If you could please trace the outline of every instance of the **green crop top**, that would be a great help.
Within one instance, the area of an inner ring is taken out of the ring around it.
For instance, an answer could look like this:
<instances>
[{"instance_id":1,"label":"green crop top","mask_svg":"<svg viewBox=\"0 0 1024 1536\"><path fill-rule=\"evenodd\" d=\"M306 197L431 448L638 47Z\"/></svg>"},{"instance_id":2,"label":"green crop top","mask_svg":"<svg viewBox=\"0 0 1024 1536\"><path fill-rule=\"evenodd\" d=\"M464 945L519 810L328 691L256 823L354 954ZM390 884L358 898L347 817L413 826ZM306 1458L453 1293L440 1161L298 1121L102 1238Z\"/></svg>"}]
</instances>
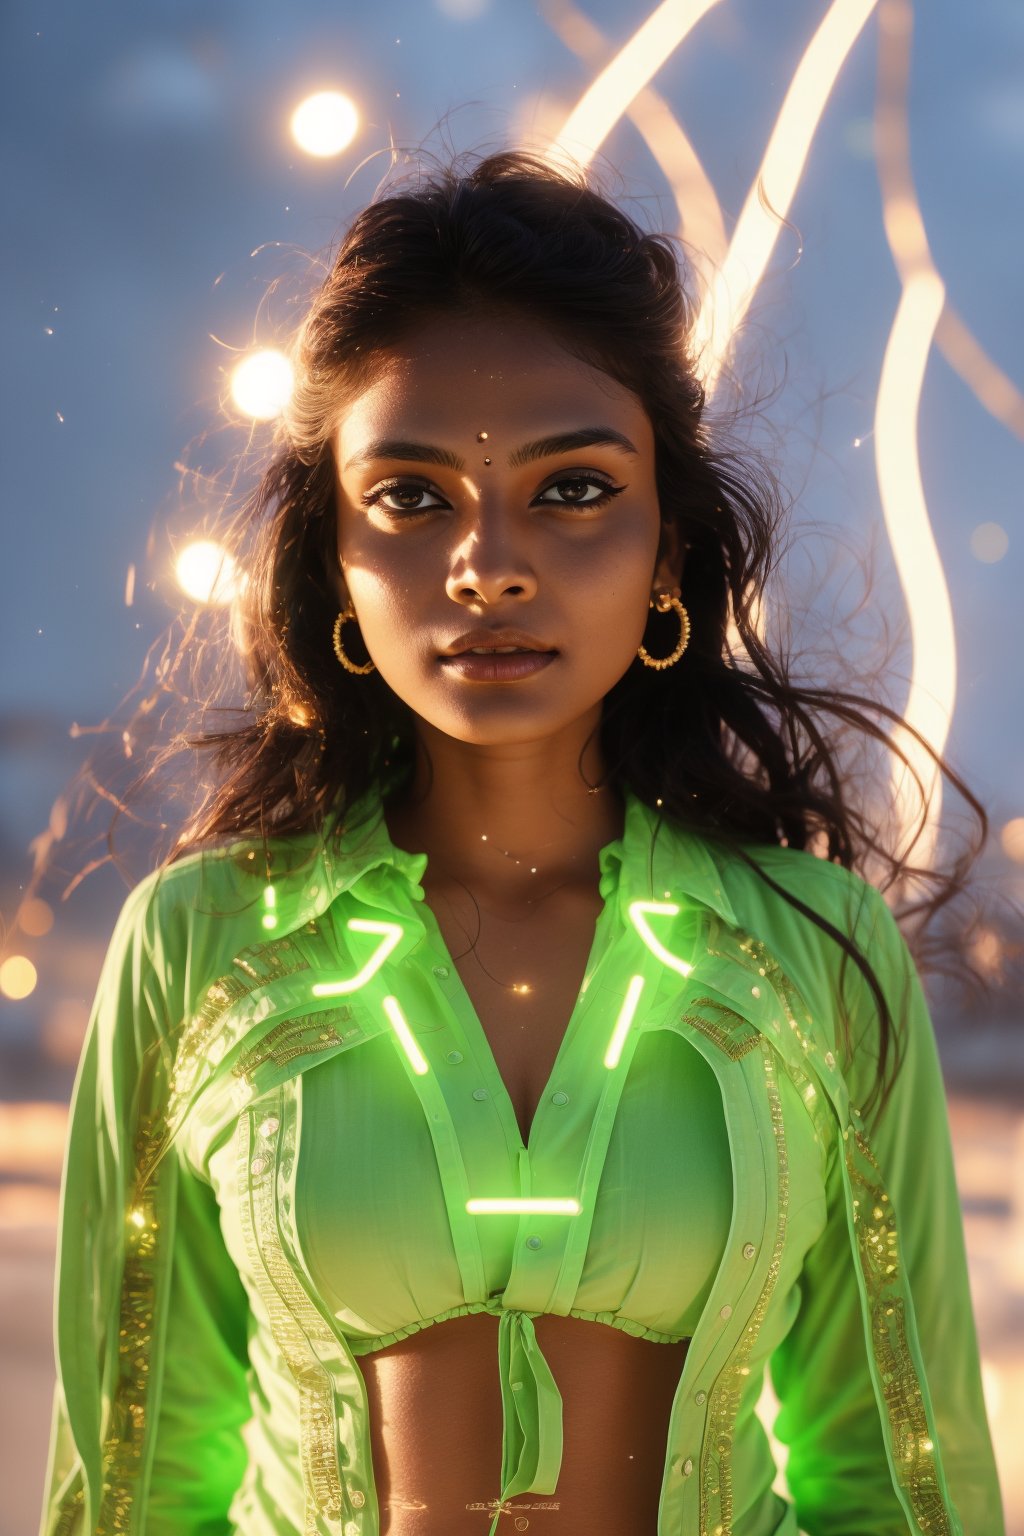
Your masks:
<instances>
[{"instance_id":1,"label":"green crop top","mask_svg":"<svg viewBox=\"0 0 1024 1536\"><path fill-rule=\"evenodd\" d=\"M858 971L839 977L839 948L739 859L663 819L630 793L623 836L600 852L601 909L582 987L524 1147L508 1092L422 891L426 858L394 848L374 796L344 833L275 841L269 881L252 844L189 857L141 883L126 901L107 955L75 1085L64 1173L55 1311L57 1382L41 1536L132 1531L137 1536L377 1536L380 1526L359 1357L444 1318L493 1313L505 1427L491 1536L509 1496L557 1490L562 1402L532 1326L539 1313L570 1315L662 1343L691 1338L673 1406L656 1536L888 1536L900 1529L1000 1536L1002 1516L983 1396L942 1081L933 1034L911 959L883 900L854 875L795 850L750 847L766 872L865 946L886 990L908 1058L880 1124L865 1125L859 1108L873 1079L874 1002ZM755 1407L766 1368L782 1406L774 1433L788 1448L789 1503L771 1487L777 1473ZM842 1061L838 999L850 1009L858 1055Z\"/></svg>"}]
</instances>

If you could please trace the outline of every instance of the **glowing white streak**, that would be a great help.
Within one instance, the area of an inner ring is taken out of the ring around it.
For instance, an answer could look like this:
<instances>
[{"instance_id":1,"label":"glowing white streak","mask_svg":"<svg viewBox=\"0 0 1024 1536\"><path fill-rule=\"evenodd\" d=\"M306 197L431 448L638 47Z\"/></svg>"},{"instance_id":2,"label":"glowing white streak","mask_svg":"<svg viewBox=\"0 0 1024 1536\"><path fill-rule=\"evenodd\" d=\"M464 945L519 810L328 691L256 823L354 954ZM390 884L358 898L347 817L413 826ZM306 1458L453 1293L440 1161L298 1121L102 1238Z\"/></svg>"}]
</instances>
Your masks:
<instances>
[{"instance_id":1,"label":"glowing white streak","mask_svg":"<svg viewBox=\"0 0 1024 1536\"><path fill-rule=\"evenodd\" d=\"M642 135L669 182L677 207L680 238L688 242L690 258L706 284L710 279L710 271L720 266L726 254L727 244L721 208L713 186L693 146L667 101L650 85L640 90L625 112ZM545 18L562 40L586 64L596 68L613 51L600 29L568 0L550 0L540 8Z\"/></svg>"},{"instance_id":2,"label":"glowing white streak","mask_svg":"<svg viewBox=\"0 0 1024 1536\"><path fill-rule=\"evenodd\" d=\"M941 754L948 734L956 688L955 630L949 593L925 503L916 444L917 416L926 362L945 297L943 283L933 271L923 271L906 281L884 355L874 421L875 457L884 517L908 607L913 651L912 681L904 716ZM921 780L924 793L934 792L932 807L922 829L918 864L930 864L941 806L941 778L929 755L910 734L898 726L894 733ZM902 762L893 765L893 794L905 832L911 824L910 771Z\"/></svg>"},{"instance_id":3,"label":"glowing white streak","mask_svg":"<svg viewBox=\"0 0 1024 1536\"><path fill-rule=\"evenodd\" d=\"M604 1065L609 1069L614 1069L620 1060L622 1048L632 1023L644 984L644 977L635 974L631 979L608 1047L604 1057Z\"/></svg>"},{"instance_id":4,"label":"glowing white streak","mask_svg":"<svg viewBox=\"0 0 1024 1536\"><path fill-rule=\"evenodd\" d=\"M312 994L317 997L332 996L354 992L367 983L385 962L402 937L402 928L398 924L366 919L350 919L346 925L351 931L382 934L382 942L357 974L347 981L313 984Z\"/></svg>"},{"instance_id":5,"label":"glowing white streak","mask_svg":"<svg viewBox=\"0 0 1024 1536\"><path fill-rule=\"evenodd\" d=\"M800 180L817 126L841 67L878 0L834 0L801 59L785 97L760 166L740 214L724 264L703 303L694 329L693 346L707 397L712 395L727 353L760 282ZM771 213L761 203L770 204Z\"/></svg>"},{"instance_id":6,"label":"glowing white streak","mask_svg":"<svg viewBox=\"0 0 1024 1536\"><path fill-rule=\"evenodd\" d=\"M404 1018L396 998L390 994L383 999L383 1007L415 1072L419 1075L425 1075L429 1069L428 1064L419 1049Z\"/></svg>"},{"instance_id":7,"label":"glowing white streak","mask_svg":"<svg viewBox=\"0 0 1024 1536\"><path fill-rule=\"evenodd\" d=\"M882 194L885 230L898 271L904 280L922 266L935 271L912 175L907 103L913 21L911 0L880 0L878 15L878 86L875 119L875 154ZM935 332L935 344L985 408L1019 437L1024 439L1024 397L1011 379L993 362L947 300Z\"/></svg>"},{"instance_id":8,"label":"glowing white streak","mask_svg":"<svg viewBox=\"0 0 1024 1536\"><path fill-rule=\"evenodd\" d=\"M718 0L664 0L596 78L571 113L545 154L550 163L556 163L566 155L576 164L585 168L641 89L646 86L693 27Z\"/></svg>"},{"instance_id":9,"label":"glowing white streak","mask_svg":"<svg viewBox=\"0 0 1024 1536\"><path fill-rule=\"evenodd\" d=\"M693 967L670 952L652 933L646 919L648 915L676 916L680 909L677 904L638 901L630 903L629 916L642 940L651 952L667 966L685 977L692 973Z\"/></svg>"},{"instance_id":10,"label":"glowing white streak","mask_svg":"<svg viewBox=\"0 0 1024 1536\"><path fill-rule=\"evenodd\" d=\"M469 1214L516 1213L543 1214L578 1214L580 1209L579 1202L572 1198L511 1198L483 1198L471 1199L466 1202L466 1209Z\"/></svg>"}]
</instances>

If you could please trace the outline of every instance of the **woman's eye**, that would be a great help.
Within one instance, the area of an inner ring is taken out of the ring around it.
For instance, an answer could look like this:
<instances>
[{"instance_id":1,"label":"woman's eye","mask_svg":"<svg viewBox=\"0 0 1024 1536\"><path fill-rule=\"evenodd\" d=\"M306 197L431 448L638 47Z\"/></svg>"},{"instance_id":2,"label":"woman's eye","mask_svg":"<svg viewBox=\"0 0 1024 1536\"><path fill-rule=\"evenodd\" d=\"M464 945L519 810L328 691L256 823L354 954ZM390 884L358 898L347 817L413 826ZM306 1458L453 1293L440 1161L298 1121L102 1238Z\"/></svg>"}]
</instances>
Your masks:
<instances>
[{"instance_id":1,"label":"woman's eye","mask_svg":"<svg viewBox=\"0 0 1024 1536\"><path fill-rule=\"evenodd\" d=\"M369 507L380 504L383 510L399 516L423 514L445 504L429 486L415 480L395 479L384 483L369 492L363 493L360 498L364 506ZM562 478L550 484L537 500L540 505L567 507L580 506L590 508L600 507L624 490L626 486L617 486L602 476L592 475L575 475ZM428 496L436 499L424 505L423 498ZM560 499L549 499L551 492L557 492ZM389 502L382 498L393 498Z\"/></svg>"},{"instance_id":2,"label":"woman's eye","mask_svg":"<svg viewBox=\"0 0 1024 1536\"><path fill-rule=\"evenodd\" d=\"M360 499L367 508L380 502L384 496L393 496L398 501L398 505L383 504L384 510L395 513L414 513L434 509L419 505L415 499L434 494L428 487L417 482L404 480L394 480L383 484L371 492L363 493Z\"/></svg>"},{"instance_id":3,"label":"woman's eye","mask_svg":"<svg viewBox=\"0 0 1024 1536\"><path fill-rule=\"evenodd\" d=\"M578 475L573 477L563 478L553 483L539 500L545 505L598 507L625 490L625 486L617 486L600 476L588 475ZM566 500L551 502L544 502L548 491L557 491L562 494L564 488L568 488L569 494ZM597 487L599 494L585 498L584 494L588 487Z\"/></svg>"}]
</instances>

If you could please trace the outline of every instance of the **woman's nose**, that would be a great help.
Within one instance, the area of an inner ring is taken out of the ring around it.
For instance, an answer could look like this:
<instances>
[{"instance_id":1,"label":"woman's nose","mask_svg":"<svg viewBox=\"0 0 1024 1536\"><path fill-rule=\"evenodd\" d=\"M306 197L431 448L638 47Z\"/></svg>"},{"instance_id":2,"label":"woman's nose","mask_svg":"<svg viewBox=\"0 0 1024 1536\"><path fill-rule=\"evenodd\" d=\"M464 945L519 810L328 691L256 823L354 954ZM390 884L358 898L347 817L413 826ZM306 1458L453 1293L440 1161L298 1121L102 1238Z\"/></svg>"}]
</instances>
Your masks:
<instances>
[{"instance_id":1,"label":"woman's nose","mask_svg":"<svg viewBox=\"0 0 1024 1536\"><path fill-rule=\"evenodd\" d=\"M507 530L497 526L498 519L490 518L486 527L482 521L466 538L455 553L446 585L449 596L456 601L464 603L476 600L492 605L507 596L532 597L537 589L536 575L521 542L514 539Z\"/></svg>"}]
</instances>

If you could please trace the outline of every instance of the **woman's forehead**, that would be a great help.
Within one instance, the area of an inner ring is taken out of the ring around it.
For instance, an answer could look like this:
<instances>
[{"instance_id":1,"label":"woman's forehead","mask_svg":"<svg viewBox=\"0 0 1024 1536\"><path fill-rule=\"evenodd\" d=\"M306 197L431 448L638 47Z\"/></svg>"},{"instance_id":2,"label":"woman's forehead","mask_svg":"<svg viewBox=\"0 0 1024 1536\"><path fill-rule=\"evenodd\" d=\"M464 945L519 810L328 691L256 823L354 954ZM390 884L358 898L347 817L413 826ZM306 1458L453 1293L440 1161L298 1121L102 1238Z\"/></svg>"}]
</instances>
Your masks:
<instances>
[{"instance_id":1,"label":"woman's forehead","mask_svg":"<svg viewBox=\"0 0 1024 1536\"><path fill-rule=\"evenodd\" d=\"M462 449L486 430L491 446L511 450L527 439L605 422L630 437L640 451L653 448L653 437L645 411L634 395L607 374L573 356L543 332L514 332L501 328L452 327L450 334L420 334L385 357L379 374L348 402L338 418L336 435L339 463L344 467L353 456L363 455L371 442L400 438L439 444L456 436Z\"/></svg>"}]
</instances>

